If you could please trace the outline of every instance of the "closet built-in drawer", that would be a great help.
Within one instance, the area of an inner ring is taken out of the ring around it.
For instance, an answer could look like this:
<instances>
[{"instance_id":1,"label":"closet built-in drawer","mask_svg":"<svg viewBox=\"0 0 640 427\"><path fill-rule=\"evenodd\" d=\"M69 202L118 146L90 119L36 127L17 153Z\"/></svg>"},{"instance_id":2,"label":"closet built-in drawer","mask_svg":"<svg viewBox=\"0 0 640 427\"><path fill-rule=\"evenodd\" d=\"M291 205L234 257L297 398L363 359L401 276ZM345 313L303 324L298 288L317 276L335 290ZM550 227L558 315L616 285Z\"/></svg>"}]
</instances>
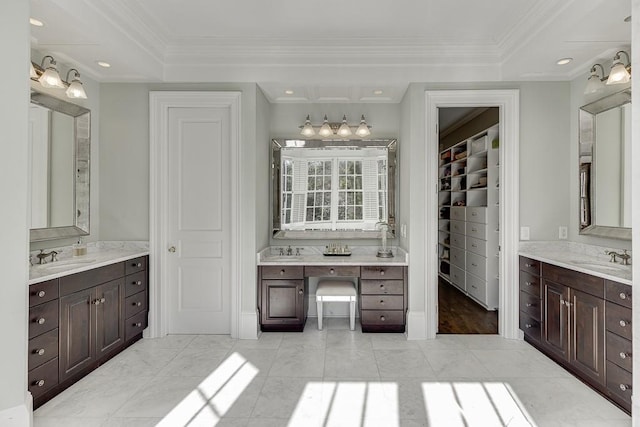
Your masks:
<instances>
[{"instance_id":1,"label":"closet built-in drawer","mask_svg":"<svg viewBox=\"0 0 640 427\"><path fill-rule=\"evenodd\" d=\"M404 273L404 267L398 266L364 266L360 268L361 272L361 279L403 279Z\"/></svg>"},{"instance_id":2,"label":"closet built-in drawer","mask_svg":"<svg viewBox=\"0 0 640 427\"><path fill-rule=\"evenodd\" d=\"M404 310L361 310L361 324L380 326L387 325L400 325L404 324Z\"/></svg>"},{"instance_id":3,"label":"closet built-in drawer","mask_svg":"<svg viewBox=\"0 0 640 427\"><path fill-rule=\"evenodd\" d=\"M618 335L630 340L632 339L632 326L631 322L632 318L632 310L630 309L607 301L605 307L606 329Z\"/></svg>"},{"instance_id":4,"label":"closet built-in drawer","mask_svg":"<svg viewBox=\"0 0 640 427\"><path fill-rule=\"evenodd\" d=\"M481 277L485 277L487 269L487 258L484 256L472 253L473 252L466 252L466 271L471 273L476 276Z\"/></svg>"},{"instance_id":5,"label":"closet built-in drawer","mask_svg":"<svg viewBox=\"0 0 640 427\"><path fill-rule=\"evenodd\" d=\"M58 285L58 279L54 279L48 281L37 283L29 286L29 306L32 307L58 298L59 294Z\"/></svg>"},{"instance_id":6,"label":"closet built-in drawer","mask_svg":"<svg viewBox=\"0 0 640 427\"><path fill-rule=\"evenodd\" d=\"M466 250L473 253L486 257L487 249L487 244L486 240L483 240L471 237L466 237Z\"/></svg>"},{"instance_id":7,"label":"closet built-in drawer","mask_svg":"<svg viewBox=\"0 0 640 427\"><path fill-rule=\"evenodd\" d=\"M360 266L305 266L304 269L304 277L358 277L360 274Z\"/></svg>"},{"instance_id":8,"label":"closet built-in drawer","mask_svg":"<svg viewBox=\"0 0 640 427\"><path fill-rule=\"evenodd\" d=\"M481 223L486 224L486 217L487 207L466 207L466 221L471 222L477 223Z\"/></svg>"},{"instance_id":9,"label":"closet built-in drawer","mask_svg":"<svg viewBox=\"0 0 640 427\"><path fill-rule=\"evenodd\" d=\"M461 221L465 221L466 208L464 207L451 207L450 212L450 219L453 220Z\"/></svg>"},{"instance_id":10,"label":"closet built-in drawer","mask_svg":"<svg viewBox=\"0 0 640 427\"><path fill-rule=\"evenodd\" d=\"M147 275L146 271L142 271L125 277L125 296L129 296L145 290L147 289Z\"/></svg>"},{"instance_id":11,"label":"closet built-in drawer","mask_svg":"<svg viewBox=\"0 0 640 427\"><path fill-rule=\"evenodd\" d=\"M470 295L483 302L486 302L486 281L474 275L467 272L466 277L466 290Z\"/></svg>"},{"instance_id":12,"label":"closet built-in drawer","mask_svg":"<svg viewBox=\"0 0 640 427\"><path fill-rule=\"evenodd\" d=\"M396 295L404 295L404 282L401 280L362 280L360 286L360 291L362 295L379 295L383 294Z\"/></svg>"},{"instance_id":13,"label":"closet built-in drawer","mask_svg":"<svg viewBox=\"0 0 640 427\"><path fill-rule=\"evenodd\" d=\"M535 319L526 313L524 312L520 312L519 321L519 328L523 331L525 335L531 338L536 341L540 341L541 335L541 322Z\"/></svg>"},{"instance_id":14,"label":"closet built-in drawer","mask_svg":"<svg viewBox=\"0 0 640 427\"><path fill-rule=\"evenodd\" d=\"M452 233L450 235L450 246L456 247L461 249L465 249L465 244L466 240L464 234Z\"/></svg>"},{"instance_id":15,"label":"closet built-in drawer","mask_svg":"<svg viewBox=\"0 0 640 427\"><path fill-rule=\"evenodd\" d=\"M146 256L141 257L125 261L125 274L127 275L135 273L141 271L146 270Z\"/></svg>"},{"instance_id":16,"label":"closet built-in drawer","mask_svg":"<svg viewBox=\"0 0 640 427\"><path fill-rule=\"evenodd\" d=\"M126 320L125 323L125 340L128 341L141 333L147 326L147 312L143 311Z\"/></svg>"},{"instance_id":17,"label":"closet built-in drawer","mask_svg":"<svg viewBox=\"0 0 640 427\"><path fill-rule=\"evenodd\" d=\"M466 222L466 234L467 236L479 239L486 240L486 232L487 226L484 224L470 222Z\"/></svg>"},{"instance_id":18,"label":"closet built-in drawer","mask_svg":"<svg viewBox=\"0 0 640 427\"><path fill-rule=\"evenodd\" d=\"M607 331L606 339L607 359L622 368L630 372L632 371L632 342L609 331Z\"/></svg>"},{"instance_id":19,"label":"closet built-in drawer","mask_svg":"<svg viewBox=\"0 0 640 427\"><path fill-rule=\"evenodd\" d=\"M450 222L450 232L455 233L461 234L465 234L465 222L463 221L459 221L453 220L451 221Z\"/></svg>"},{"instance_id":20,"label":"closet built-in drawer","mask_svg":"<svg viewBox=\"0 0 640 427\"><path fill-rule=\"evenodd\" d=\"M461 289L465 289L465 272L463 269L459 268L454 265L450 265L450 275L451 281Z\"/></svg>"},{"instance_id":21,"label":"closet built-in drawer","mask_svg":"<svg viewBox=\"0 0 640 427\"><path fill-rule=\"evenodd\" d=\"M59 347L58 342L58 335L59 329L57 328L29 340L28 345L28 369L31 370L41 365L58 356Z\"/></svg>"},{"instance_id":22,"label":"closet built-in drawer","mask_svg":"<svg viewBox=\"0 0 640 427\"><path fill-rule=\"evenodd\" d=\"M465 268L465 250L453 247L451 247L450 250L450 263L463 269Z\"/></svg>"},{"instance_id":23,"label":"closet built-in drawer","mask_svg":"<svg viewBox=\"0 0 640 427\"><path fill-rule=\"evenodd\" d=\"M142 311L147 310L147 301L146 292L142 292L130 296L125 299L125 318L128 318Z\"/></svg>"},{"instance_id":24,"label":"closet built-in drawer","mask_svg":"<svg viewBox=\"0 0 640 427\"><path fill-rule=\"evenodd\" d=\"M631 308L632 306L632 287L628 285L615 282L609 280L605 280L605 299L616 303L626 307Z\"/></svg>"},{"instance_id":25,"label":"closet built-in drawer","mask_svg":"<svg viewBox=\"0 0 640 427\"><path fill-rule=\"evenodd\" d=\"M519 278L520 290L528 293L537 297L540 297L540 277L525 271L519 271Z\"/></svg>"},{"instance_id":26,"label":"closet built-in drawer","mask_svg":"<svg viewBox=\"0 0 640 427\"><path fill-rule=\"evenodd\" d=\"M606 376L607 388L610 393L628 405L631 405L632 383L632 374L628 371L618 366L611 361L607 361L606 368Z\"/></svg>"},{"instance_id":27,"label":"closet built-in drawer","mask_svg":"<svg viewBox=\"0 0 640 427\"><path fill-rule=\"evenodd\" d=\"M261 266L262 279L304 279L304 266Z\"/></svg>"},{"instance_id":28,"label":"closet built-in drawer","mask_svg":"<svg viewBox=\"0 0 640 427\"><path fill-rule=\"evenodd\" d=\"M525 313L538 321L541 320L541 314L540 299L536 296L525 292L520 290L520 300L519 304L520 308L520 311Z\"/></svg>"},{"instance_id":29,"label":"closet built-in drawer","mask_svg":"<svg viewBox=\"0 0 640 427\"><path fill-rule=\"evenodd\" d=\"M520 271L524 271L537 276L540 276L541 272L541 265L540 261L535 260L525 257L519 257L519 267Z\"/></svg>"},{"instance_id":30,"label":"closet built-in drawer","mask_svg":"<svg viewBox=\"0 0 640 427\"><path fill-rule=\"evenodd\" d=\"M58 299L29 308L29 339L33 338L43 333L58 327L59 317L59 302Z\"/></svg>"},{"instance_id":31,"label":"closet built-in drawer","mask_svg":"<svg viewBox=\"0 0 640 427\"><path fill-rule=\"evenodd\" d=\"M57 357L28 372L28 389L34 399L42 395L57 385L59 376L58 373L58 359Z\"/></svg>"},{"instance_id":32,"label":"closet built-in drawer","mask_svg":"<svg viewBox=\"0 0 640 427\"><path fill-rule=\"evenodd\" d=\"M361 295L361 310L402 310L404 307L404 297L401 295Z\"/></svg>"}]
</instances>

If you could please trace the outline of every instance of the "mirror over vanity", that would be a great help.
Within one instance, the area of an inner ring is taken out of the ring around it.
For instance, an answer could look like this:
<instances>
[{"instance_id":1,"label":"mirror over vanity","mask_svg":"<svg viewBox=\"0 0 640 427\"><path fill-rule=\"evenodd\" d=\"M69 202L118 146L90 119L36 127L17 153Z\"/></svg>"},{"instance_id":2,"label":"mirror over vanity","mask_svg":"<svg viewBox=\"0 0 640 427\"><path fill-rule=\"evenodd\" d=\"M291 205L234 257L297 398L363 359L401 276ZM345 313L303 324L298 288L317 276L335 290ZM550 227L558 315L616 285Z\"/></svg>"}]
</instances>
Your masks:
<instances>
[{"instance_id":1,"label":"mirror over vanity","mask_svg":"<svg viewBox=\"0 0 640 427\"><path fill-rule=\"evenodd\" d=\"M579 181L580 197L579 201L580 223L580 234L630 240L631 234L631 89L626 89L580 107L579 115Z\"/></svg>"},{"instance_id":2,"label":"mirror over vanity","mask_svg":"<svg viewBox=\"0 0 640 427\"><path fill-rule=\"evenodd\" d=\"M396 162L397 140L309 140L273 139L271 145L273 237L293 239L338 239L379 238L382 230L386 224L388 238L395 235Z\"/></svg>"},{"instance_id":3,"label":"mirror over vanity","mask_svg":"<svg viewBox=\"0 0 640 427\"><path fill-rule=\"evenodd\" d=\"M90 148L90 110L81 106L67 102L43 93L32 91L29 121L29 132L31 187L31 223L30 238L31 242L82 236L89 234Z\"/></svg>"}]
</instances>

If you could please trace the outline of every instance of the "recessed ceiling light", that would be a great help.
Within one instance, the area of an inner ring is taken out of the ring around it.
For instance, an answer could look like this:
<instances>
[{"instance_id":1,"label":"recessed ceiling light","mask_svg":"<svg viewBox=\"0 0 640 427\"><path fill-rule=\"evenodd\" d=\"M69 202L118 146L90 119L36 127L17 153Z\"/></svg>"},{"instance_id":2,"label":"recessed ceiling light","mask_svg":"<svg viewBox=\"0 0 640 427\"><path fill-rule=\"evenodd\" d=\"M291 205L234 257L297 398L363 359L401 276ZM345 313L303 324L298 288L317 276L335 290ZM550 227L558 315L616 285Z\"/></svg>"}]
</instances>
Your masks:
<instances>
[{"instance_id":1,"label":"recessed ceiling light","mask_svg":"<svg viewBox=\"0 0 640 427\"><path fill-rule=\"evenodd\" d=\"M45 24L43 22L39 20L34 18L30 18L29 21L31 25L39 27L41 27Z\"/></svg>"},{"instance_id":2,"label":"recessed ceiling light","mask_svg":"<svg viewBox=\"0 0 640 427\"><path fill-rule=\"evenodd\" d=\"M375 95L381 95L383 94L383 90L377 89L378 90L374 90L373 93Z\"/></svg>"},{"instance_id":3,"label":"recessed ceiling light","mask_svg":"<svg viewBox=\"0 0 640 427\"><path fill-rule=\"evenodd\" d=\"M557 61L557 65L565 65L569 63L574 59L572 58L568 57L566 58L562 58Z\"/></svg>"},{"instance_id":4,"label":"recessed ceiling light","mask_svg":"<svg viewBox=\"0 0 640 427\"><path fill-rule=\"evenodd\" d=\"M624 20L624 22L631 22L632 16L630 15L631 16L627 16Z\"/></svg>"},{"instance_id":5,"label":"recessed ceiling light","mask_svg":"<svg viewBox=\"0 0 640 427\"><path fill-rule=\"evenodd\" d=\"M97 61L97 64L102 67L105 68L110 68L111 66L111 64L107 62L103 61Z\"/></svg>"},{"instance_id":6,"label":"recessed ceiling light","mask_svg":"<svg viewBox=\"0 0 640 427\"><path fill-rule=\"evenodd\" d=\"M286 90L283 92L287 95L293 95L294 93L294 91L289 89L287 90Z\"/></svg>"}]
</instances>

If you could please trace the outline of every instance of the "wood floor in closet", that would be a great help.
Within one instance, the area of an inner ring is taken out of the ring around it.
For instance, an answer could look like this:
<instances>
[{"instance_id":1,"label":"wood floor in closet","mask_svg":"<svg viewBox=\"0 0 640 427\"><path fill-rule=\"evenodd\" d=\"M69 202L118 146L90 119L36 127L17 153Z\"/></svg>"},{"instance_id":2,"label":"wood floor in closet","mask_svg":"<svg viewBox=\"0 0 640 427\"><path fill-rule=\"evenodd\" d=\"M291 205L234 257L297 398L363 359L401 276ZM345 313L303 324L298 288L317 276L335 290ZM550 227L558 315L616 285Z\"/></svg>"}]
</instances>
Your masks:
<instances>
[{"instance_id":1,"label":"wood floor in closet","mask_svg":"<svg viewBox=\"0 0 640 427\"><path fill-rule=\"evenodd\" d=\"M488 311L451 285L439 278L438 294L439 308L439 334L498 334L498 311Z\"/></svg>"}]
</instances>

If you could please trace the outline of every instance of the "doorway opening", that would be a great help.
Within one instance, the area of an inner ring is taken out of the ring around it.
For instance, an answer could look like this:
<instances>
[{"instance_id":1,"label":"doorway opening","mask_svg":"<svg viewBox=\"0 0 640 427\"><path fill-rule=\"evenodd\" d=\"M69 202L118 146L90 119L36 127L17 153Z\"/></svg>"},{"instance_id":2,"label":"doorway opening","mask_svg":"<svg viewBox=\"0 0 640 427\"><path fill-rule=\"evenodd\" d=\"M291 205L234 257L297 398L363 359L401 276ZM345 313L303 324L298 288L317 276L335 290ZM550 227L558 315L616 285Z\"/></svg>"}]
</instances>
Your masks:
<instances>
[{"instance_id":1,"label":"doorway opening","mask_svg":"<svg viewBox=\"0 0 640 427\"><path fill-rule=\"evenodd\" d=\"M468 107L438 107L438 207L438 334L498 334L499 278L499 203L500 199L499 186L499 127L499 107Z\"/></svg>"}]
</instances>

